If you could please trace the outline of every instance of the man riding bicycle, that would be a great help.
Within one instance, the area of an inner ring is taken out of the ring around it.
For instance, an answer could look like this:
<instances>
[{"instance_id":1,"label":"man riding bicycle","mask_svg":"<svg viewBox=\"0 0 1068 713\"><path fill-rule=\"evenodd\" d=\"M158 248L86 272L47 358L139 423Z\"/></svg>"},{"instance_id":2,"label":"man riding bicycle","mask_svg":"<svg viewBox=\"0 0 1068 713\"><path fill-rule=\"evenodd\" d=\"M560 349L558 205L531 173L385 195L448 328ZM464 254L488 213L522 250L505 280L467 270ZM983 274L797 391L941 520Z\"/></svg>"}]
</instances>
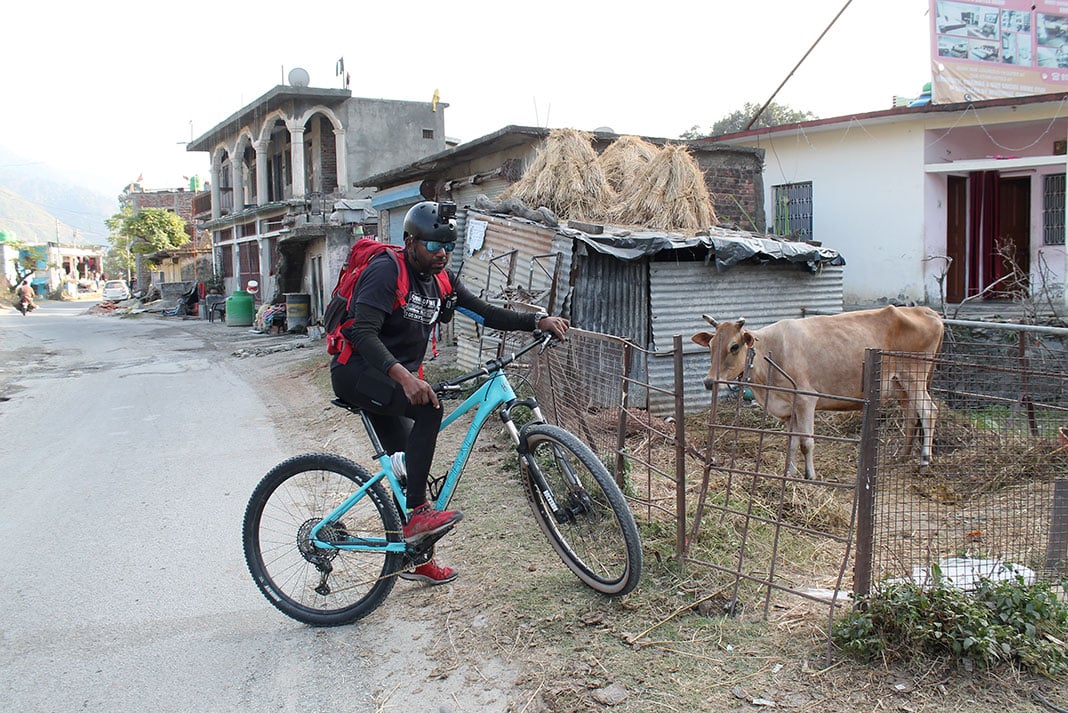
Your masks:
<instances>
[{"instance_id":1,"label":"man riding bicycle","mask_svg":"<svg viewBox=\"0 0 1068 713\"><path fill-rule=\"evenodd\" d=\"M490 328L501 330L543 330L562 340L569 324L565 318L505 310L476 297L452 272L447 270L453 293L444 297L436 275L444 270L455 245L455 204L427 201L416 204L405 215L403 264L383 253L370 261L358 279L346 316L353 324L341 332L354 348L346 364L335 355L331 363L331 380L335 396L366 411L388 453L404 452L407 483L407 503L412 512L402 532L406 542L419 542L447 530L464 517L461 511L436 511L427 501L427 484L443 413L431 385L418 376L432 331L439 322L449 322L456 308L462 308ZM454 568L441 566L433 559L399 576L436 585L452 581L458 575ZM395 304L399 269L407 269L409 288L405 301Z\"/></svg>"}]
</instances>

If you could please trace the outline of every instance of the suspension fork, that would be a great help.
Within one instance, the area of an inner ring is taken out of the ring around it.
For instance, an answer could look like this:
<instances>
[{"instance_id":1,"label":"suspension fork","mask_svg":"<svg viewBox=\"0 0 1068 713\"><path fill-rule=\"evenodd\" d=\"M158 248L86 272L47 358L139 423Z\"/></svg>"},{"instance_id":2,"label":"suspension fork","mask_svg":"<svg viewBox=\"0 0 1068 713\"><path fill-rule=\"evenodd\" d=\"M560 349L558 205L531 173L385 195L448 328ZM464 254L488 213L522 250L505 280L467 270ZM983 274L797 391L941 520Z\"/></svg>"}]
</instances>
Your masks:
<instances>
[{"instance_id":1,"label":"suspension fork","mask_svg":"<svg viewBox=\"0 0 1068 713\"><path fill-rule=\"evenodd\" d=\"M521 464L525 464L526 469L551 511L556 523L563 524L574 520L576 513L587 509L577 503L584 503L584 492L580 482L563 450L555 443L552 447L555 461L564 474L569 487L569 492L566 497L567 503L560 503L533 456L527 448L525 433L516 428L511 413L512 407L521 406L530 409L534 417L528 425L545 423L538 405L533 399L512 401L501 409L500 416L515 444Z\"/></svg>"}]
</instances>

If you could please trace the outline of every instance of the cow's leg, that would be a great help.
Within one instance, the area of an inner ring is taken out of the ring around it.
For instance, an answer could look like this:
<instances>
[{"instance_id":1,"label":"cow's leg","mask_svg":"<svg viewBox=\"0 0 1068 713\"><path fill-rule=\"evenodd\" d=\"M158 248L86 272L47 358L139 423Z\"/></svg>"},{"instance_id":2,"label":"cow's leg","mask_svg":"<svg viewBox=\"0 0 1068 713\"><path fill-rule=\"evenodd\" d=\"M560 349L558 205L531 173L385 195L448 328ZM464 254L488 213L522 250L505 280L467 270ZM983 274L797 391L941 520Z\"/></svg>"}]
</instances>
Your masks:
<instances>
[{"instance_id":1,"label":"cow's leg","mask_svg":"<svg viewBox=\"0 0 1068 713\"><path fill-rule=\"evenodd\" d=\"M887 388L883 390L895 400L901 410L904 430L904 444L900 452L896 454L895 459L906 462L911 455L916 438L917 430L921 429L921 439L923 435L923 426L920 416L920 411L917 407L918 401L917 381L913 376L906 373L894 373L886 382Z\"/></svg>"},{"instance_id":2,"label":"cow's leg","mask_svg":"<svg viewBox=\"0 0 1068 713\"><path fill-rule=\"evenodd\" d=\"M916 401L919 413L919 421L922 429L921 438L920 467L925 468L929 466L931 461L933 448L933 438L938 409L936 404L929 394L924 384L921 383Z\"/></svg>"},{"instance_id":3,"label":"cow's leg","mask_svg":"<svg viewBox=\"0 0 1068 713\"><path fill-rule=\"evenodd\" d=\"M787 442L787 452L785 468L785 475L788 477L796 477L798 471L797 462L798 438L793 435L789 435ZM788 432L792 434L797 432L796 418L792 415L783 421Z\"/></svg>"},{"instance_id":4,"label":"cow's leg","mask_svg":"<svg viewBox=\"0 0 1068 713\"><path fill-rule=\"evenodd\" d=\"M926 376L920 378L914 379L907 385L907 396L903 403L904 417L907 423L905 449L905 456L911 455L911 448L918 426L920 435L920 443L919 468L927 468L931 463L934 430L937 414L937 406L926 389Z\"/></svg>"},{"instance_id":5,"label":"cow's leg","mask_svg":"<svg viewBox=\"0 0 1068 713\"><path fill-rule=\"evenodd\" d=\"M816 401L815 397L799 397L795 405L792 430L800 434L791 440L792 449L796 450L796 444L800 443L800 448L805 460L805 479L815 479L814 456L814 417Z\"/></svg>"}]
</instances>

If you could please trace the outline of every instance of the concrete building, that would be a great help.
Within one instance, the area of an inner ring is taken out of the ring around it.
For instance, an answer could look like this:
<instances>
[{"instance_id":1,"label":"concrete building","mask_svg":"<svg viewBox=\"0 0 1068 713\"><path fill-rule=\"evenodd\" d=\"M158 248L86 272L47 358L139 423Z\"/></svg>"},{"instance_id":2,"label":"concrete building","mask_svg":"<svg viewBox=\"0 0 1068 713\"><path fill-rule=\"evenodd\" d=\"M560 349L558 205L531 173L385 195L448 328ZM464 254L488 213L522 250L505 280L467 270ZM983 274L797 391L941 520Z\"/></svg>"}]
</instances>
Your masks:
<instances>
[{"instance_id":1,"label":"concrete building","mask_svg":"<svg viewBox=\"0 0 1068 713\"><path fill-rule=\"evenodd\" d=\"M29 276L30 282L37 294L43 297L58 293L74 296L82 292L92 292L98 289L104 258L103 246L87 245L73 245L54 242L24 245L0 240L0 263L3 278L0 283L10 286L16 285L20 276L27 268L33 271Z\"/></svg>"},{"instance_id":2,"label":"concrete building","mask_svg":"<svg viewBox=\"0 0 1068 713\"><path fill-rule=\"evenodd\" d=\"M120 202L128 204L134 214L146 208L162 209L177 214L185 223L185 230L191 240L180 249L153 253L145 256L159 267L150 273L137 274L138 284L157 284L183 281L188 282L202 282L210 280L214 272L210 232L198 229L197 209L206 200L210 202L210 190L196 191L183 188L144 191L138 184L130 184L120 197ZM139 264L139 273L144 271Z\"/></svg>"},{"instance_id":3,"label":"concrete building","mask_svg":"<svg viewBox=\"0 0 1068 713\"><path fill-rule=\"evenodd\" d=\"M845 302L860 305L900 301L955 304L970 298L1026 298L1063 307L1066 294L1065 206L1068 124L1065 109L1068 94L1049 94L1014 98L890 109L738 133L705 140L710 145L765 149L764 202L768 227L778 234L817 241L840 250L847 260L843 286Z\"/></svg>"},{"instance_id":4,"label":"concrete building","mask_svg":"<svg viewBox=\"0 0 1068 713\"><path fill-rule=\"evenodd\" d=\"M346 251L355 233L376 234L377 221L365 191L357 190L362 178L446 149L443 103L400 101L353 97L348 89L309 88L304 70L292 71L289 85L277 86L231 115L187 146L188 150L210 153L211 214L200 226L211 232L216 270L224 279L228 294L255 279L261 285L258 297L268 302L282 301L287 293L306 293L311 295L311 323L322 315L324 291L329 290L337 271L324 262L330 246Z\"/></svg>"}]
</instances>

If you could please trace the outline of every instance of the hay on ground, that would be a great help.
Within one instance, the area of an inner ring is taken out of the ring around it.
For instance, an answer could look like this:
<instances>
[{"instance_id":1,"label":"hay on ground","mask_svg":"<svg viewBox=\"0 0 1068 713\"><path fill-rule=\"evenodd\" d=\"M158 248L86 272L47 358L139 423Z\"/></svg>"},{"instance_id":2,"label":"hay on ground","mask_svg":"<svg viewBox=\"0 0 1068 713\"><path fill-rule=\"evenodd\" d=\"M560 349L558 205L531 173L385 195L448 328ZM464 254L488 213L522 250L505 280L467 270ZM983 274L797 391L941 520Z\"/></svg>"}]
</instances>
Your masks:
<instances>
[{"instance_id":1,"label":"hay on ground","mask_svg":"<svg viewBox=\"0 0 1068 713\"><path fill-rule=\"evenodd\" d=\"M658 153L658 147L636 136L624 135L612 142L600 155L599 161L609 184L617 193L623 192L625 188Z\"/></svg>"},{"instance_id":2,"label":"hay on ground","mask_svg":"<svg viewBox=\"0 0 1068 713\"><path fill-rule=\"evenodd\" d=\"M667 145L633 178L620 195L616 208L609 218L624 225L641 225L649 229L686 232L707 228L715 224L717 220L712 199L706 185L703 173L692 156L684 145Z\"/></svg>"},{"instance_id":3,"label":"hay on ground","mask_svg":"<svg viewBox=\"0 0 1068 713\"><path fill-rule=\"evenodd\" d=\"M604 221L610 207L615 201L615 193L609 184L591 142L593 134L570 129L557 129L552 131L537 151L534 159L521 179L501 194L501 199L516 198L532 208L547 207L562 218L575 220Z\"/></svg>"}]
</instances>

